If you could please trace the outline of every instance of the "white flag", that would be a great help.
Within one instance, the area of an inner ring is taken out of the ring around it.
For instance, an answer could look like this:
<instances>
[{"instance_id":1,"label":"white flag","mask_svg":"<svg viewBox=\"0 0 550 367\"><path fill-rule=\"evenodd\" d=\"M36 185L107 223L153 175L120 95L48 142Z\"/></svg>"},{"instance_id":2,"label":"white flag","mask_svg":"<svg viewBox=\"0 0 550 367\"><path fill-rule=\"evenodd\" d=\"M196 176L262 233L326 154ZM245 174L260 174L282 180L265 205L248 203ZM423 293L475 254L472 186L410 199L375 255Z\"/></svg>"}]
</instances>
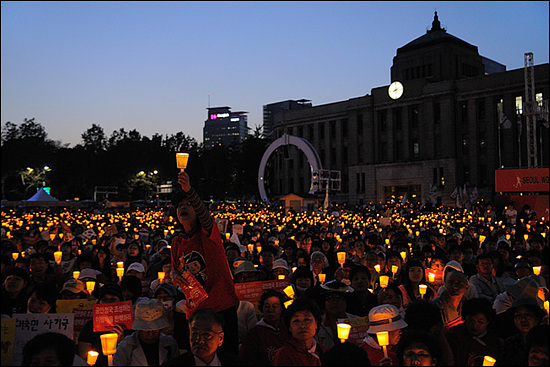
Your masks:
<instances>
[{"instance_id":1,"label":"white flag","mask_svg":"<svg viewBox=\"0 0 550 367\"><path fill-rule=\"evenodd\" d=\"M500 110L498 111L499 115L499 122L505 130L506 129L510 129L512 125L512 124L505 114Z\"/></svg>"}]
</instances>

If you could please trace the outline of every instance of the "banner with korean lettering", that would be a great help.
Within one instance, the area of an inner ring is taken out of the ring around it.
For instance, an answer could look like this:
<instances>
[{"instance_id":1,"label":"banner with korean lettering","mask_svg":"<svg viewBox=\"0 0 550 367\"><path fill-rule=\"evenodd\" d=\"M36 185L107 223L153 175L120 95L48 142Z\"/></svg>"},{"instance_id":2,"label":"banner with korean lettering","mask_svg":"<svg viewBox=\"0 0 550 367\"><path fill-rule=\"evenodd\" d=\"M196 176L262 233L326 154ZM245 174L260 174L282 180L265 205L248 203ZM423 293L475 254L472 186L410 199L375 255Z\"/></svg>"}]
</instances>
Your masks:
<instances>
[{"instance_id":1,"label":"banner with korean lettering","mask_svg":"<svg viewBox=\"0 0 550 367\"><path fill-rule=\"evenodd\" d=\"M112 331L115 324L120 324L123 329L132 329L133 321L134 320L132 302L130 301L119 302L102 304L93 304L93 332Z\"/></svg>"},{"instance_id":2,"label":"banner with korean lettering","mask_svg":"<svg viewBox=\"0 0 550 367\"><path fill-rule=\"evenodd\" d=\"M77 342L80 333L85 324L88 320L92 319L92 315L93 305L97 303L97 300L79 299L74 299L70 300L56 300L56 311L59 313L74 313L74 332L75 342Z\"/></svg>"},{"instance_id":3,"label":"banner with korean lettering","mask_svg":"<svg viewBox=\"0 0 550 367\"><path fill-rule=\"evenodd\" d=\"M281 290L290 284L288 279L283 279L281 280L272 280L252 282L238 283L235 284L235 289L239 300L244 301L255 302L259 301L262 294L265 290L270 289Z\"/></svg>"},{"instance_id":4,"label":"banner with korean lettering","mask_svg":"<svg viewBox=\"0 0 550 367\"><path fill-rule=\"evenodd\" d=\"M20 366L22 362L22 354L23 348L27 342L37 335L46 332L54 332L62 334L74 341L74 314L68 313L60 313L44 314L40 314L15 314L12 316L16 319L13 355L13 366Z\"/></svg>"},{"instance_id":5,"label":"banner with korean lettering","mask_svg":"<svg viewBox=\"0 0 550 367\"><path fill-rule=\"evenodd\" d=\"M549 168L531 168L529 169L504 169L495 171L495 192L549 192Z\"/></svg>"},{"instance_id":6,"label":"banner with korean lettering","mask_svg":"<svg viewBox=\"0 0 550 367\"><path fill-rule=\"evenodd\" d=\"M12 359L14 346L15 328L15 318L1 318L1 331L0 335L1 345L1 366L7 366L12 365Z\"/></svg>"}]
</instances>

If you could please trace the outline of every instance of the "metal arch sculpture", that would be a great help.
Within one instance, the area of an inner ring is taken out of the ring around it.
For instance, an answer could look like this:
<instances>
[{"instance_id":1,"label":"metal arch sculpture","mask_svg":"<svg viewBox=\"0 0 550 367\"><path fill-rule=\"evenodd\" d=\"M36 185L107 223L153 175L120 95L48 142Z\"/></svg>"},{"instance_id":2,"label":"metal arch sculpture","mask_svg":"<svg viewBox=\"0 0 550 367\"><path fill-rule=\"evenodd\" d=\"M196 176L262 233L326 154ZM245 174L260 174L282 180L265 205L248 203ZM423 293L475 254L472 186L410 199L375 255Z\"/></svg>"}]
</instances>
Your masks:
<instances>
[{"instance_id":1,"label":"metal arch sculpture","mask_svg":"<svg viewBox=\"0 0 550 367\"><path fill-rule=\"evenodd\" d=\"M320 158L317 152L310 142L305 139L287 134L284 135L272 142L266 150L263 156L259 167L258 178L258 186L261 198L265 203L269 203L265 188L264 175L267 162L272 153L279 147L287 145L293 145L303 151L307 158L310 168L310 173L312 178L314 171L322 170L322 166ZM313 181L310 186L309 193L314 193L313 186Z\"/></svg>"}]
</instances>

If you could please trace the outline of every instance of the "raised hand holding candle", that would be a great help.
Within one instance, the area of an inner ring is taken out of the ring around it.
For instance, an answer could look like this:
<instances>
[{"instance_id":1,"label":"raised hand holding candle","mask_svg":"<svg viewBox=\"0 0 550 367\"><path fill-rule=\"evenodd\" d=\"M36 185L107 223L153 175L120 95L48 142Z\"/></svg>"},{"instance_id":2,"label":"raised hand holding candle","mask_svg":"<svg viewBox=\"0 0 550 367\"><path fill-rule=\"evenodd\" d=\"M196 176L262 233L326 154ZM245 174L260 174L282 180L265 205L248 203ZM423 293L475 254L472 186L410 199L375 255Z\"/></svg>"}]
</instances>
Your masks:
<instances>
[{"instance_id":1,"label":"raised hand holding candle","mask_svg":"<svg viewBox=\"0 0 550 367\"><path fill-rule=\"evenodd\" d=\"M387 345L389 345L389 332L385 331L381 332L377 332L376 334L378 342L379 345L382 346L385 358L388 358L387 349Z\"/></svg>"},{"instance_id":2,"label":"raised hand holding candle","mask_svg":"<svg viewBox=\"0 0 550 367\"><path fill-rule=\"evenodd\" d=\"M351 325L350 325L346 323L338 323L337 325L337 329L338 337L341 341L343 344L348 338L350 333Z\"/></svg>"},{"instance_id":3,"label":"raised hand holding candle","mask_svg":"<svg viewBox=\"0 0 550 367\"><path fill-rule=\"evenodd\" d=\"M60 263L62 259L62 253L61 251L58 251L54 252L55 263L56 262L57 264L61 264Z\"/></svg>"},{"instance_id":4,"label":"raised hand holding candle","mask_svg":"<svg viewBox=\"0 0 550 367\"><path fill-rule=\"evenodd\" d=\"M342 267L345 262L346 256L346 252L337 252L338 263L339 263Z\"/></svg>"},{"instance_id":5,"label":"raised hand holding candle","mask_svg":"<svg viewBox=\"0 0 550 367\"><path fill-rule=\"evenodd\" d=\"M118 339L118 334L114 333L110 333L108 334L104 334L100 335L100 336L102 347L103 354L108 356L108 365L111 366L113 365L113 356L116 352L117 343Z\"/></svg>"},{"instance_id":6,"label":"raised hand holding candle","mask_svg":"<svg viewBox=\"0 0 550 367\"><path fill-rule=\"evenodd\" d=\"M124 272L124 268L122 267L117 267L116 270L117 275L121 281L122 276L123 278Z\"/></svg>"},{"instance_id":7,"label":"raised hand holding candle","mask_svg":"<svg viewBox=\"0 0 550 367\"><path fill-rule=\"evenodd\" d=\"M189 155L188 153L176 153L177 168L178 168L182 171L184 171L187 166Z\"/></svg>"},{"instance_id":8,"label":"raised hand holding candle","mask_svg":"<svg viewBox=\"0 0 550 367\"><path fill-rule=\"evenodd\" d=\"M398 270L398 266L397 265L393 265L391 266L392 278L395 278L395 274L396 274Z\"/></svg>"},{"instance_id":9,"label":"raised hand holding candle","mask_svg":"<svg viewBox=\"0 0 550 367\"><path fill-rule=\"evenodd\" d=\"M423 284L419 284L419 292L421 296L422 294L422 296L426 294L427 290L427 285Z\"/></svg>"}]
</instances>

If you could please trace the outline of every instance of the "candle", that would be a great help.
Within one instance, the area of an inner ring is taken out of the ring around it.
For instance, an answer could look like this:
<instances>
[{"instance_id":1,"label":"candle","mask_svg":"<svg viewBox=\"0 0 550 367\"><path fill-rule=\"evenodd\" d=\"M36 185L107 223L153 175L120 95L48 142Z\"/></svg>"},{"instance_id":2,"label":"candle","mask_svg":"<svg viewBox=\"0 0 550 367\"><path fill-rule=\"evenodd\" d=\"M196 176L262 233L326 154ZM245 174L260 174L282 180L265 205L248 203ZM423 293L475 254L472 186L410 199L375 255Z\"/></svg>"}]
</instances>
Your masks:
<instances>
[{"instance_id":1,"label":"candle","mask_svg":"<svg viewBox=\"0 0 550 367\"><path fill-rule=\"evenodd\" d=\"M252 244L248 244L247 247L248 247L248 251L251 253L252 253L254 249L254 245Z\"/></svg>"},{"instance_id":2,"label":"candle","mask_svg":"<svg viewBox=\"0 0 550 367\"><path fill-rule=\"evenodd\" d=\"M162 284L163 279L164 281L165 276L165 272L158 272L158 278Z\"/></svg>"},{"instance_id":3,"label":"candle","mask_svg":"<svg viewBox=\"0 0 550 367\"><path fill-rule=\"evenodd\" d=\"M483 243L486 238L486 237L487 236L481 235L479 236L480 244Z\"/></svg>"},{"instance_id":4,"label":"candle","mask_svg":"<svg viewBox=\"0 0 550 367\"><path fill-rule=\"evenodd\" d=\"M60 263L62 259L62 253L61 251L58 251L54 252L55 263L56 262L57 264L61 264Z\"/></svg>"},{"instance_id":5,"label":"candle","mask_svg":"<svg viewBox=\"0 0 550 367\"><path fill-rule=\"evenodd\" d=\"M427 290L427 285L423 284L419 284L419 292L421 295L425 295Z\"/></svg>"},{"instance_id":6,"label":"candle","mask_svg":"<svg viewBox=\"0 0 550 367\"><path fill-rule=\"evenodd\" d=\"M91 294L95 287L95 282L93 281L90 281L86 282L86 287L87 291Z\"/></svg>"},{"instance_id":7,"label":"candle","mask_svg":"<svg viewBox=\"0 0 550 367\"><path fill-rule=\"evenodd\" d=\"M122 267L117 267L116 270L117 276L121 279L123 277L124 273L124 268Z\"/></svg>"},{"instance_id":8,"label":"candle","mask_svg":"<svg viewBox=\"0 0 550 367\"><path fill-rule=\"evenodd\" d=\"M393 265L391 266L392 278L394 278L396 273L397 273L398 269L398 266L397 265Z\"/></svg>"},{"instance_id":9,"label":"candle","mask_svg":"<svg viewBox=\"0 0 550 367\"><path fill-rule=\"evenodd\" d=\"M284 301L285 308L288 308L293 302L292 298L291 300L289 300L285 302Z\"/></svg>"},{"instance_id":10,"label":"candle","mask_svg":"<svg viewBox=\"0 0 550 367\"><path fill-rule=\"evenodd\" d=\"M337 326L337 331L338 337L341 341L343 343L348 339L351 327L352 326L346 323L338 323Z\"/></svg>"},{"instance_id":11,"label":"candle","mask_svg":"<svg viewBox=\"0 0 550 367\"><path fill-rule=\"evenodd\" d=\"M283 289L283 291L289 298L293 298L295 293L293 288L292 285L290 285Z\"/></svg>"},{"instance_id":12,"label":"candle","mask_svg":"<svg viewBox=\"0 0 550 367\"><path fill-rule=\"evenodd\" d=\"M550 313L549 306L549 301L544 301L544 308L547 314L549 314Z\"/></svg>"},{"instance_id":13,"label":"candle","mask_svg":"<svg viewBox=\"0 0 550 367\"><path fill-rule=\"evenodd\" d=\"M189 154L187 153L176 153L177 168L178 168L183 172L187 165Z\"/></svg>"},{"instance_id":14,"label":"candle","mask_svg":"<svg viewBox=\"0 0 550 367\"><path fill-rule=\"evenodd\" d=\"M524 239L526 242L529 236L528 234L524 234Z\"/></svg>"},{"instance_id":15,"label":"candle","mask_svg":"<svg viewBox=\"0 0 550 367\"><path fill-rule=\"evenodd\" d=\"M322 274L318 274L319 280L322 283L320 284L324 284L324 283L326 279L326 274L320 273Z\"/></svg>"},{"instance_id":16,"label":"candle","mask_svg":"<svg viewBox=\"0 0 550 367\"><path fill-rule=\"evenodd\" d=\"M73 278L76 280L78 280L80 273L80 271L73 271Z\"/></svg>"},{"instance_id":17,"label":"candle","mask_svg":"<svg viewBox=\"0 0 550 367\"><path fill-rule=\"evenodd\" d=\"M540 275L541 270L541 266L534 266L533 269L533 273L538 276L539 275Z\"/></svg>"},{"instance_id":18,"label":"candle","mask_svg":"<svg viewBox=\"0 0 550 367\"><path fill-rule=\"evenodd\" d=\"M87 363L91 366L95 364L99 354L97 351L91 350L88 353L87 359Z\"/></svg>"},{"instance_id":19,"label":"candle","mask_svg":"<svg viewBox=\"0 0 550 367\"><path fill-rule=\"evenodd\" d=\"M431 272L428 272L428 278L429 282L433 283L435 280L435 273Z\"/></svg>"},{"instance_id":20,"label":"candle","mask_svg":"<svg viewBox=\"0 0 550 367\"><path fill-rule=\"evenodd\" d=\"M279 274L278 277L279 280L284 280L285 279L285 275L283 274Z\"/></svg>"},{"instance_id":21,"label":"candle","mask_svg":"<svg viewBox=\"0 0 550 367\"><path fill-rule=\"evenodd\" d=\"M260 253L261 253L262 247L263 246L257 246L257 252Z\"/></svg>"},{"instance_id":22,"label":"candle","mask_svg":"<svg viewBox=\"0 0 550 367\"><path fill-rule=\"evenodd\" d=\"M486 355L485 357L484 355L483 364L481 365L486 366L494 366L494 365L496 361L493 357Z\"/></svg>"},{"instance_id":23,"label":"candle","mask_svg":"<svg viewBox=\"0 0 550 367\"><path fill-rule=\"evenodd\" d=\"M12 255L12 257L14 261L17 260L17 259L19 255L19 253L17 252L13 252Z\"/></svg>"},{"instance_id":24,"label":"candle","mask_svg":"<svg viewBox=\"0 0 550 367\"><path fill-rule=\"evenodd\" d=\"M229 240L231 235L230 233L226 233L225 236L226 234L226 239Z\"/></svg>"},{"instance_id":25,"label":"candle","mask_svg":"<svg viewBox=\"0 0 550 367\"><path fill-rule=\"evenodd\" d=\"M380 272L380 268L381 268L379 264L375 264L377 265L374 265L374 267L377 273L378 272L379 273Z\"/></svg>"},{"instance_id":26,"label":"candle","mask_svg":"<svg viewBox=\"0 0 550 367\"><path fill-rule=\"evenodd\" d=\"M400 254L403 260L405 260L407 255L407 252L405 251L401 251Z\"/></svg>"},{"instance_id":27,"label":"candle","mask_svg":"<svg viewBox=\"0 0 550 367\"><path fill-rule=\"evenodd\" d=\"M100 336L102 347L103 354L108 356L108 365L111 366L113 365L112 359L112 355L116 353L116 350L118 338L118 334L114 333L110 333L108 334L104 334L100 335Z\"/></svg>"},{"instance_id":28,"label":"candle","mask_svg":"<svg viewBox=\"0 0 550 367\"><path fill-rule=\"evenodd\" d=\"M342 267L345 262L346 256L346 252L337 252L338 263L339 263Z\"/></svg>"},{"instance_id":29,"label":"candle","mask_svg":"<svg viewBox=\"0 0 550 367\"><path fill-rule=\"evenodd\" d=\"M298 267L292 267L292 272L295 272L297 268Z\"/></svg>"},{"instance_id":30,"label":"candle","mask_svg":"<svg viewBox=\"0 0 550 367\"><path fill-rule=\"evenodd\" d=\"M122 268L124 267L124 263L123 261L119 261L118 263L117 261L117 268Z\"/></svg>"},{"instance_id":31,"label":"candle","mask_svg":"<svg viewBox=\"0 0 550 367\"><path fill-rule=\"evenodd\" d=\"M380 285L383 289L384 288L388 286L389 278L388 276L380 276Z\"/></svg>"},{"instance_id":32,"label":"candle","mask_svg":"<svg viewBox=\"0 0 550 367\"><path fill-rule=\"evenodd\" d=\"M389 333L386 331L382 331L384 332L377 332L376 334L378 342L379 345L382 346L385 358L388 358L387 349L387 345L389 345Z\"/></svg>"}]
</instances>

